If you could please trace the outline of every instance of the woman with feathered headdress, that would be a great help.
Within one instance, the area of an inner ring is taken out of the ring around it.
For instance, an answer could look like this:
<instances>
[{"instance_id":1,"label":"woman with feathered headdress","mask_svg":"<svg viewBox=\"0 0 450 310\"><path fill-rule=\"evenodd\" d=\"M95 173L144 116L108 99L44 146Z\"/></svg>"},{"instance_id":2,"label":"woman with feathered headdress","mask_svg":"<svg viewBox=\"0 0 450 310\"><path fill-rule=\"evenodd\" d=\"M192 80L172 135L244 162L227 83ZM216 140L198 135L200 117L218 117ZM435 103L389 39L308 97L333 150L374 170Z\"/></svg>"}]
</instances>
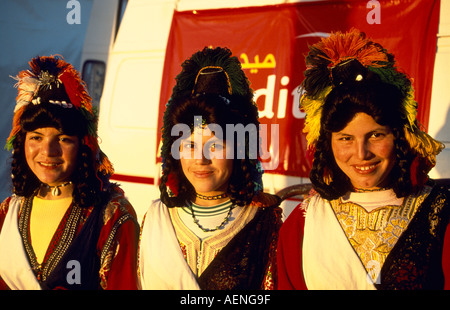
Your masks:
<instances>
[{"instance_id":1,"label":"woman with feathered headdress","mask_svg":"<svg viewBox=\"0 0 450 310\"><path fill-rule=\"evenodd\" d=\"M13 120L13 128L7 142L7 148L12 150L12 172L13 194L0 205L0 289L137 289L136 260L139 229L134 210L118 186L109 182L109 178L114 171L111 163L99 147L97 139L97 114L91 104L91 99L77 71L60 57L34 57L30 62L30 70L21 71L16 78L18 91Z\"/></svg>"},{"instance_id":2,"label":"woman with feathered headdress","mask_svg":"<svg viewBox=\"0 0 450 310\"><path fill-rule=\"evenodd\" d=\"M306 58L307 68L302 86L304 91L300 104L306 113L305 133L314 159L310 177L314 190L302 204L291 213L281 229L278 250L279 285L281 289L441 289L448 286L450 239L445 237L450 213L448 190L436 184L427 176L443 146L423 131L416 120L417 106L411 80L395 66L394 55L353 28L347 33L334 33L312 46Z\"/></svg>"},{"instance_id":3,"label":"woman with feathered headdress","mask_svg":"<svg viewBox=\"0 0 450 310\"><path fill-rule=\"evenodd\" d=\"M278 197L262 192L261 167L258 159L259 131L258 111L247 79L237 58L232 56L228 48L204 48L182 63L183 70L177 77L177 82L164 114L164 126L162 132L162 145L163 173L160 186L161 198L153 201L145 216L142 224L139 251L139 273L143 289L273 289L276 276L275 253L278 231L281 224L281 211ZM236 127L250 129L246 134L234 136Z\"/></svg>"}]
</instances>

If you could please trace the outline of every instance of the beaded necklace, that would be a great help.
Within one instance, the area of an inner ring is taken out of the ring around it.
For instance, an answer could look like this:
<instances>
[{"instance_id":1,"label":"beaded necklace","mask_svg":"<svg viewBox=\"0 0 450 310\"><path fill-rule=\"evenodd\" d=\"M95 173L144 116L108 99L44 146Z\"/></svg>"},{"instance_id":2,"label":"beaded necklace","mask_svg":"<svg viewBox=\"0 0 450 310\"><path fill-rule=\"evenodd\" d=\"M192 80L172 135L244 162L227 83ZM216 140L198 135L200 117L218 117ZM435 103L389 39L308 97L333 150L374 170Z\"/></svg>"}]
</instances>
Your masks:
<instances>
[{"instance_id":1,"label":"beaded necklace","mask_svg":"<svg viewBox=\"0 0 450 310\"><path fill-rule=\"evenodd\" d=\"M60 187L64 187L69 185L73 183L70 181L59 185L53 186L48 185L44 183L43 184L43 185L51 190L52 196L59 196L61 193Z\"/></svg>"},{"instance_id":2,"label":"beaded necklace","mask_svg":"<svg viewBox=\"0 0 450 310\"><path fill-rule=\"evenodd\" d=\"M388 190L391 189L387 187L384 187L380 188L371 189L359 188L353 188L353 191L357 193L358 193L375 192Z\"/></svg>"},{"instance_id":3,"label":"beaded necklace","mask_svg":"<svg viewBox=\"0 0 450 310\"><path fill-rule=\"evenodd\" d=\"M232 213L233 205L230 200L228 202L221 204L216 207L213 207L216 211L221 209L228 204L229 204L229 209L224 219L219 225L214 228L206 228L202 226L199 222L199 220L195 214L194 208L193 207L194 203L188 203L187 206L190 212L194 222L203 232L212 232L220 229L227 224ZM201 206L196 205L197 209ZM207 207L209 208L207 209L211 209L211 207Z\"/></svg>"},{"instance_id":4,"label":"beaded necklace","mask_svg":"<svg viewBox=\"0 0 450 310\"><path fill-rule=\"evenodd\" d=\"M228 197L228 194L226 193L221 194L213 196L206 196L196 193L196 197L203 200L217 200Z\"/></svg>"}]
</instances>

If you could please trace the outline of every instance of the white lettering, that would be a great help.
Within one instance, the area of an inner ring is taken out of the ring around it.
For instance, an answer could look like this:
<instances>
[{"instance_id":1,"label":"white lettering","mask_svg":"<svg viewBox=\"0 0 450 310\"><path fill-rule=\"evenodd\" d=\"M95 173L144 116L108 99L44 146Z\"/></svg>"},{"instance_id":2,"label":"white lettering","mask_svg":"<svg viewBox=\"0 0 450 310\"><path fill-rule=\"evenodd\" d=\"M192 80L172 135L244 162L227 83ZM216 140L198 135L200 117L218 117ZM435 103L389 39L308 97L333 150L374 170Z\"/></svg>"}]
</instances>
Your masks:
<instances>
[{"instance_id":1,"label":"white lettering","mask_svg":"<svg viewBox=\"0 0 450 310\"><path fill-rule=\"evenodd\" d=\"M223 302L224 306L225 304L236 305L246 305L250 304L251 305L262 304L266 305L269 303L270 299L270 295L259 295L249 294L251 295L243 294L233 294L231 295L226 295L225 299Z\"/></svg>"},{"instance_id":2,"label":"white lettering","mask_svg":"<svg viewBox=\"0 0 450 310\"><path fill-rule=\"evenodd\" d=\"M214 301L214 297L191 296L189 295L191 294L186 294L188 295L186 296L181 297L180 304L185 305L208 305L208 307L211 307Z\"/></svg>"},{"instance_id":3,"label":"white lettering","mask_svg":"<svg viewBox=\"0 0 450 310\"><path fill-rule=\"evenodd\" d=\"M379 2L380 1L372 0L367 2L367 6L365 6L369 9L371 9L371 11L369 11L366 17L366 20L368 24L380 24L381 22L381 6Z\"/></svg>"},{"instance_id":4,"label":"white lettering","mask_svg":"<svg viewBox=\"0 0 450 310\"><path fill-rule=\"evenodd\" d=\"M246 158L246 145L248 144L248 158L253 159L257 159L258 153L258 147L257 130L256 125L252 123L245 126L245 128L243 124L226 124L227 136L227 141L229 141L231 145L235 145L234 142L235 133L236 133L237 143L237 159L242 159ZM246 139L246 133L248 133L248 139Z\"/></svg>"},{"instance_id":5,"label":"white lettering","mask_svg":"<svg viewBox=\"0 0 450 310\"><path fill-rule=\"evenodd\" d=\"M259 111L259 117L261 118L265 117L271 119L275 116L274 105L275 90L276 80L276 75L269 75L267 78L267 87L255 90L254 95L254 99L258 104L258 98L260 102L259 102L258 106L262 106L263 102L263 109ZM278 100L278 105L276 117L279 119L282 119L286 117L287 108L288 96L288 88L281 87L279 91ZM305 113L299 110L299 101L301 93L298 90L298 86L291 92L292 100L292 114L294 118L299 119L305 118ZM287 76L283 76L280 81L281 86L287 86L290 82L290 78Z\"/></svg>"},{"instance_id":6,"label":"white lettering","mask_svg":"<svg viewBox=\"0 0 450 310\"><path fill-rule=\"evenodd\" d=\"M76 284L81 284L81 267L80 263L76 260L71 260L67 263L66 268L68 269L72 269L67 274L66 279L67 283L71 285Z\"/></svg>"},{"instance_id":7,"label":"white lettering","mask_svg":"<svg viewBox=\"0 0 450 310\"><path fill-rule=\"evenodd\" d=\"M194 134L192 139L191 128L185 124L178 124L174 125L171 131L171 136L181 136L174 141L171 147L171 151L173 158L177 160L184 159L199 159L203 156L208 159L223 159L224 153L227 159L234 159L236 154L237 159L258 159L258 153L262 163L263 169L267 171L277 169L279 162L279 124L270 124L270 143L268 139L268 128L267 124L259 124L259 131L260 134L258 142L258 131L255 124L226 124L226 145L223 144L223 130L219 124L209 124L200 130L196 130L198 124L202 124L202 120L201 116L194 116ZM210 136L210 139L203 143L203 136ZM225 152L222 146L226 146ZM235 145L237 148L235 152Z\"/></svg>"},{"instance_id":8,"label":"white lettering","mask_svg":"<svg viewBox=\"0 0 450 310\"><path fill-rule=\"evenodd\" d=\"M203 149L203 155L208 159L224 159L223 147L217 147L224 143L223 142L223 131L220 125L212 123L214 124L209 124L198 134L196 134L194 140L201 143L197 145L202 145L202 135L207 136L212 136L213 132L215 137L212 137L204 144ZM227 159L229 155L229 150L230 149L226 148L227 154L224 155ZM198 159L202 157L195 157L195 156L201 155L196 153L195 151L194 158ZM218 146L216 147L212 148L213 144Z\"/></svg>"},{"instance_id":9,"label":"white lettering","mask_svg":"<svg viewBox=\"0 0 450 310\"><path fill-rule=\"evenodd\" d=\"M182 136L176 140L174 142L171 147L171 151L173 158L177 160L181 159L181 154L180 149L182 141L186 139L190 138L191 134L189 126L185 124L177 124L172 127L171 134L173 136L178 136L180 132L181 134L182 132ZM184 151L183 156L187 156L182 158L190 158L190 152L183 150Z\"/></svg>"},{"instance_id":10,"label":"white lettering","mask_svg":"<svg viewBox=\"0 0 450 310\"><path fill-rule=\"evenodd\" d=\"M260 135L261 139L260 144L260 150L261 154L260 155L262 168L266 171L274 170L278 168L279 162L279 124L271 124L270 128L271 130L271 134L270 145L268 141L267 124L260 124Z\"/></svg>"},{"instance_id":11,"label":"white lettering","mask_svg":"<svg viewBox=\"0 0 450 310\"><path fill-rule=\"evenodd\" d=\"M265 88L259 89L254 92L254 99L257 103L257 99L261 96L265 96L265 103L263 111L259 111L259 117L261 118L265 117L269 119L270 119L274 116L273 107L273 103L275 84L276 76L274 75L269 75L267 79L267 88Z\"/></svg>"},{"instance_id":12,"label":"white lettering","mask_svg":"<svg viewBox=\"0 0 450 310\"><path fill-rule=\"evenodd\" d=\"M278 107L277 118L285 118L286 114L287 106L287 102L288 90L286 89L281 89L279 94ZM281 78L281 84L282 86L286 86L288 85L290 80L288 76L285 76Z\"/></svg>"},{"instance_id":13,"label":"white lettering","mask_svg":"<svg viewBox=\"0 0 450 310\"><path fill-rule=\"evenodd\" d=\"M78 0L71 0L67 2L66 8L68 9L72 9L73 10L69 11L66 17L66 20L68 24L81 24L81 6Z\"/></svg>"}]
</instances>

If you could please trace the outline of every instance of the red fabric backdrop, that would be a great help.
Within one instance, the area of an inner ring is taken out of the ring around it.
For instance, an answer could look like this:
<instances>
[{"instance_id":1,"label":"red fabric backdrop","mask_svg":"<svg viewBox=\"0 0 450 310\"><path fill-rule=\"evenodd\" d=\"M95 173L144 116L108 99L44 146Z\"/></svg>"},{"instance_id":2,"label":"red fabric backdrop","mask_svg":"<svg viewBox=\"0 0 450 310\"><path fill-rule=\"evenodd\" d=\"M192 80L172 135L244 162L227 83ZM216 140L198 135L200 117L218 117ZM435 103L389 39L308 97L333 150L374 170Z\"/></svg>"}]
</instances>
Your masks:
<instances>
[{"instance_id":1,"label":"red fabric backdrop","mask_svg":"<svg viewBox=\"0 0 450 310\"><path fill-rule=\"evenodd\" d=\"M417 100L419 104L418 118L427 129L439 17L440 0L365 1L353 0L341 0L230 9L205 10L174 12L167 48L161 91L158 128L162 128L162 115L175 83L175 77L181 70L181 62L206 46L217 47L228 47L241 62L255 92L261 123L266 124L270 134L271 125L278 124L279 134L276 141L267 141L272 147L272 165L265 166L267 172L307 178L311 165L306 156L306 139L302 131L304 124L304 115L298 108L298 86L302 83L305 66L304 58L308 51L308 45L316 43L319 39L333 31L346 31L353 27L357 28L395 54L398 66L414 79Z\"/></svg>"}]
</instances>

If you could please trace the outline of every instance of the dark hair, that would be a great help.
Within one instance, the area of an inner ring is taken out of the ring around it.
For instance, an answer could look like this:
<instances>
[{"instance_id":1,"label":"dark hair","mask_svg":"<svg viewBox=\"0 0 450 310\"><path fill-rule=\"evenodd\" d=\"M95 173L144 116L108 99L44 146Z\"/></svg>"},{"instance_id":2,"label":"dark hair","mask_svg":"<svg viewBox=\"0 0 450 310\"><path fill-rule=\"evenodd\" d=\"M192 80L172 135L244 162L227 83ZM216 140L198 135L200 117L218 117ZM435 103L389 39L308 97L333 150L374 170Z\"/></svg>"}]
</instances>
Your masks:
<instances>
[{"instance_id":1,"label":"dark hair","mask_svg":"<svg viewBox=\"0 0 450 310\"><path fill-rule=\"evenodd\" d=\"M323 197L330 200L338 198L353 188L349 179L336 164L331 146L331 133L340 131L352 120L356 113L362 112L372 116L378 124L389 127L393 132L395 139L395 147L396 163L390 174L391 186L398 197L406 196L414 190L412 184L410 174L410 168L415 155L406 140L404 132L404 127L407 121L402 108L402 103L405 95L394 85L382 82L379 78L369 72L361 81L348 82L337 85L327 96L322 111L320 135L315 149L313 165L310 175L310 179L318 193ZM327 173L331 173L332 180L328 185L324 178Z\"/></svg>"},{"instance_id":2,"label":"dark hair","mask_svg":"<svg viewBox=\"0 0 450 310\"><path fill-rule=\"evenodd\" d=\"M201 94L172 100L166 109L163 133L163 143L161 155L163 160L163 173L160 186L162 202L169 207L185 205L185 201L193 198L195 193L194 189L182 172L180 161L174 158L171 152L171 146L181 136L171 136L172 127L176 124L184 124L189 125L193 124L194 116L202 116L202 120L206 121L206 124L218 124L223 130L223 138L227 138L227 124L241 124L245 127L249 124L254 124L256 129L255 137L259 142L259 124L257 107L246 98L239 96L232 96L228 98L214 94ZM243 148L236 146L239 141L235 138L233 169L227 191L233 203L242 206L249 204L256 193L255 184L259 175L258 166L258 159L248 156L250 135L247 135L245 141L245 156L240 160L236 153ZM174 196L169 195L167 184L170 173L178 180L178 193Z\"/></svg>"},{"instance_id":3,"label":"dark hair","mask_svg":"<svg viewBox=\"0 0 450 310\"><path fill-rule=\"evenodd\" d=\"M70 179L74 185L73 196L75 203L84 207L88 207L100 201L102 182L97 176L93 166L93 155L91 149L85 144L83 138L87 134L88 126L86 120L78 109L71 108L65 108L55 104L45 103L35 105L30 103L23 113L20 119L21 129L17 135L13 143L12 168L12 173L13 193L22 196L32 196L41 183L28 166L25 157L24 147L26 134L39 128L52 127L57 129L67 135L78 136L80 144L77 159L77 168Z\"/></svg>"}]
</instances>

